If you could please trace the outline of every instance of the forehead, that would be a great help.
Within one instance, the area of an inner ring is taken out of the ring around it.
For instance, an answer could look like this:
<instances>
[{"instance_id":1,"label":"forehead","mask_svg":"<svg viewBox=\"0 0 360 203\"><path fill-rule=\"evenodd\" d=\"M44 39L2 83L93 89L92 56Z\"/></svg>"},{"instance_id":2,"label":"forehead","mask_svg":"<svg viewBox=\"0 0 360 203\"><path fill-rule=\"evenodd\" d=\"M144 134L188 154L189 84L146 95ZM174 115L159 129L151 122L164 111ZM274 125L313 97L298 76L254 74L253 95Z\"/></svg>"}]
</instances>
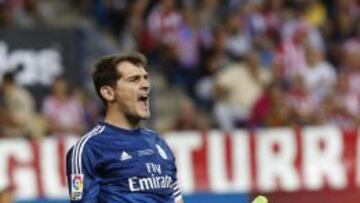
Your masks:
<instances>
[{"instance_id":1,"label":"forehead","mask_svg":"<svg viewBox=\"0 0 360 203\"><path fill-rule=\"evenodd\" d=\"M120 76L123 78L129 77L135 75L146 75L147 73L147 72L144 67L140 66L136 66L135 64L125 61L118 64L116 68L118 73L120 73Z\"/></svg>"}]
</instances>

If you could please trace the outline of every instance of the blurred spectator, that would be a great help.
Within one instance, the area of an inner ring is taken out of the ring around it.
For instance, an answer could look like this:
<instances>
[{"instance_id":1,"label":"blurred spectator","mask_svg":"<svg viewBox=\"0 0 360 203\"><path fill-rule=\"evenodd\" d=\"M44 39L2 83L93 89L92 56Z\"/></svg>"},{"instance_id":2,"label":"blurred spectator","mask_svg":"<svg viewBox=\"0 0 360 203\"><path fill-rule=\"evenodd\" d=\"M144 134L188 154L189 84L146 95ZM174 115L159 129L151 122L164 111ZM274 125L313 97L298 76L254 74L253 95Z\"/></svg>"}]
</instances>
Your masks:
<instances>
[{"instance_id":1,"label":"blurred spectator","mask_svg":"<svg viewBox=\"0 0 360 203\"><path fill-rule=\"evenodd\" d=\"M347 13L354 17L358 17L360 14L360 6L357 0L349 0L345 1L341 0L335 0L334 3L334 8L335 6L338 13L342 12ZM336 15L335 11L333 14L334 15Z\"/></svg>"},{"instance_id":2,"label":"blurred spectator","mask_svg":"<svg viewBox=\"0 0 360 203\"><path fill-rule=\"evenodd\" d=\"M219 0L202 0L200 8L198 12L198 19L200 24L203 29L210 29L210 30L219 24L219 20L221 19L220 13L221 15L221 8Z\"/></svg>"},{"instance_id":3,"label":"blurred spectator","mask_svg":"<svg viewBox=\"0 0 360 203\"><path fill-rule=\"evenodd\" d=\"M204 124L199 117L199 113L196 110L191 100L184 100L180 102L180 107L178 108L178 112L177 116L174 121L173 127L172 129L176 131L183 131L200 130L204 130L205 128Z\"/></svg>"},{"instance_id":4,"label":"blurred spectator","mask_svg":"<svg viewBox=\"0 0 360 203\"><path fill-rule=\"evenodd\" d=\"M282 23L283 19L281 18L285 9L283 9L284 1L280 0L267 0L269 1L265 1L261 11L262 16L264 23L264 31L268 36L273 37L274 37L275 33L279 32L281 28Z\"/></svg>"},{"instance_id":5,"label":"blurred spectator","mask_svg":"<svg viewBox=\"0 0 360 203\"><path fill-rule=\"evenodd\" d=\"M212 45L214 39L212 33L213 29L219 25L221 18L221 12L222 14L221 8L222 8L219 4L219 0L202 0L201 3L199 10L197 12L196 11L199 24L200 32L200 38L202 46L206 48L204 49L209 49Z\"/></svg>"},{"instance_id":6,"label":"blurred spectator","mask_svg":"<svg viewBox=\"0 0 360 203\"><path fill-rule=\"evenodd\" d=\"M339 76L333 93L328 96L324 103L324 108L320 110L324 111L323 112L322 117L322 123L332 124L338 126L342 128L352 128L359 124L360 120L359 121L360 115L360 102L358 97L355 92L351 90L349 85L349 81L346 74L339 74Z\"/></svg>"},{"instance_id":7,"label":"blurred spectator","mask_svg":"<svg viewBox=\"0 0 360 203\"><path fill-rule=\"evenodd\" d=\"M329 33L328 32L329 38L328 43L330 60L331 58L335 58L331 60L337 65L339 64L339 61L341 57L341 51L343 43L353 35L355 24L355 19L351 17L349 13L343 12L339 12L338 14L334 16L333 23L328 25Z\"/></svg>"},{"instance_id":8,"label":"blurred spectator","mask_svg":"<svg viewBox=\"0 0 360 203\"><path fill-rule=\"evenodd\" d=\"M5 1L1 1L3 2L0 2L0 28L5 28L11 25L11 11L8 7Z\"/></svg>"},{"instance_id":9,"label":"blurred spectator","mask_svg":"<svg viewBox=\"0 0 360 203\"><path fill-rule=\"evenodd\" d=\"M125 6L126 1L118 0L84 0L81 5L86 7L82 9L86 12L89 12L95 19L97 24L101 26L104 30L107 30L111 32L116 36L120 36L119 35L123 27L125 19Z\"/></svg>"},{"instance_id":10,"label":"blurred spectator","mask_svg":"<svg viewBox=\"0 0 360 203\"><path fill-rule=\"evenodd\" d=\"M1 190L0 188L0 203L12 203L14 202L13 197L12 191L9 189L5 189Z\"/></svg>"},{"instance_id":11,"label":"blurred spectator","mask_svg":"<svg viewBox=\"0 0 360 203\"><path fill-rule=\"evenodd\" d=\"M316 110L319 109L319 99L310 93L309 89L307 88L301 75L295 75L291 83L290 89L287 93L286 97L289 108L290 108L291 114L296 123L300 125L308 125L312 123L316 120L315 116L316 114Z\"/></svg>"},{"instance_id":12,"label":"blurred spectator","mask_svg":"<svg viewBox=\"0 0 360 203\"><path fill-rule=\"evenodd\" d=\"M248 1L243 6L243 15L245 16L247 24L247 28L245 29L249 30L251 37L254 38L260 35L264 35L266 29L265 20L264 20L262 15L261 14L261 10L263 6L263 3L258 1Z\"/></svg>"},{"instance_id":13,"label":"blurred spectator","mask_svg":"<svg viewBox=\"0 0 360 203\"><path fill-rule=\"evenodd\" d=\"M12 20L15 25L22 27L33 27L43 22L43 19L38 10L37 0L21 0L19 1L9 1L10 7L11 10L12 8Z\"/></svg>"},{"instance_id":14,"label":"blurred spectator","mask_svg":"<svg viewBox=\"0 0 360 203\"><path fill-rule=\"evenodd\" d=\"M271 20L266 18L271 18L271 16L264 16L263 10L264 6L264 2L254 1L249 1L246 5L246 13L245 11L247 22L247 28L251 35L253 47L256 48L260 55L261 63L264 68L269 68L273 62L275 46L275 41L274 37L278 35L278 31L279 27L276 28L276 30L271 30L274 28L271 26L281 26L279 25L275 25L276 23L271 21ZM279 17L279 14L275 15ZM273 22L275 24L269 24ZM272 19L275 20L277 19Z\"/></svg>"},{"instance_id":15,"label":"blurred spectator","mask_svg":"<svg viewBox=\"0 0 360 203\"><path fill-rule=\"evenodd\" d=\"M265 69L260 67L258 54L255 52L251 52L246 58L246 63L235 63L226 68L218 73L215 83L215 89L216 99L214 109L214 113L217 121L221 129L226 130L231 130L238 126L239 127L245 127L250 118L251 110L255 101L259 98L267 84L271 82L271 74Z\"/></svg>"},{"instance_id":16,"label":"blurred spectator","mask_svg":"<svg viewBox=\"0 0 360 203\"><path fill-rule=\"evenodd\" d=\"M310 45L305 48L306 56L306 65L303 71L300 73L302 76L307 89L315 96L319 99L321 99L325 96L330 93L334 86L336 81L336 75L335 68L328 62L324 58L323 51L314 47Z\"/></svg>"},{"instance_id":17,"label":"blurred spectator","mask_svg":"<svg viewBox=\"0 0 360 203\"><path fill-rule=\"evenodd\" d=\"M280 84L273 82L267 86L263 93L255 103L252 109L251 116L251 127L274 127L287 126L293 123L290 117L290 110L286 102L285 92L283 91Z\"/></svg>"},{"instance_id":18,"label":"blurred spectator","mask_svg":"<svg viewBox=\"0 0 360 203\"><path fill-rule=\"evenodd\" d=\"M308 14L306 11L306 2L302 2L300 1L295 3L294 2L295 6L300 7L297 9L289 10L287 14L283 23L281 32L283 40L290 40L295 37L295 38L299 38L300 37L295 35L303 35L304 39L314 46L321 49L325 49L324 40L319 30L320 28L313 25L308 20Z\"/></svg>"},{"instance_id":19,"label":"blurred spectator","mask_svg":"<svg viewBox=\"0 0 360 203\"><path fill-rule=\"evenodd\" d=\"M148 19L147 26L150 32L152 38L157 45L161 46L172 47L176 42L177 35L177 31L182 21L180 13L176 9L176 4L175 0L160 0L158 4L152 10L150 14Z\"/></svg>"},{"instance_id":20,"label":"blurred spectator","mask_svg":"<svg viewBox=\"0 0 360 203\"><path fill-rule=\"evenodd\" d=\"M304 1L305 7L305 12L304 10L306 21L308 22L312 25L318 27L320 27L324 25L327 19L327 14L325 6L320 1L316 0L306 0Z\"/></svg>"},{"instance_id":21,"label":"blurred spectator","mask_svg":"<svg viewBox=\"0 0 360 203\"><path fill-rule=\"evenodd\" d=\"M83 110L83 118L85 130L89 130L101 119L101 114L99 104L95 102L95 100L91 98L91 97L87 91L81 88L76 88L75 95L77 99L80 103Z\"/></svg>"},{"instance_id":22,"label":"blurred spectator","mask_svg":"<svg viewBox=\"0 0 360 203\"><path fill-rule=\"evenodd\" d=\"M190 7L184 7L182 11L182 16L183 20L181 24L178 29L177 36L177 40L175 46L176 67L171 67L171 79L172 83L183 88L190 96L194 97L194 86L199 74L200 56L200 46L199 25L195 14L195 10Z\"/></svg>"},{"instance_id":23,"label":"blurred spectator","mask_svg":"<svg viewBox=\"0 0 360 203\"><path fill-rule=\"evenodd\" d=\"M147 37L146 26L144 18L146 7L149 2L146 0L134 0L129 3L128 8L128 13L125 25L123 31L120 35L120 45L122 49L129 50L137 50L139 49L146 52L148 48L148 41Z\"/></svg>"},{"instance_id":24,"label":"blurred spectator","mask_svg":"<svg viewBox=\"0 0 360 203\"><path fill-rule=\"evenodd\" d=\"M26 136L30 137L34 136L36 137L41 136L41 122L36 114L35 106L35 102L31 94L24 88L16 84L15 78L15 74L11 72L8 72L3 75L2 86L4 97L4 135L8 137L22 137Z\"/></svg>"},{"instance_id":25,"label":"blurred spectator","mask_svg":"<svg viewBox=\"0 0 360 203\"><path fill-rule=\"evenodd\" d=\"M190 7L185 7L182 11L182 16L183 20L178 30L177 34L176 53L178 62L181 67L187 69L196 69L199 64L199 51L200 43L199 38L200 40L199 33L199 25L197 21L196 14L194 9Z\"/></svg>"},{"instance_id":26,"label":"blurred spectator","mask_svg":"<svg viewBox=\"0 0 360 203\"><path fill-rule=\"evenodd\" d=\"M360 35L359 38L356 38L350 39L346 42L344 46L343 55L342 59L343 59L341 70L343 72L347 75L347 79L349 80L349 87L360 99Z\"/></svg>"},{"instance_id":27,"label":"blurred spectator","mask_svg":"<svg viewBox=\"0 0 360 203\"><path fill-rule=\"evenodd\" d=\"M182 22L182 17L177 8L175 0L160 0L151 10L149 15L147 19L147 27L149 34L148 44L152 45L152 47L148 47L148 51L150 63L153 61L157 65L153 67L155 67L159 69L168 80L171 84L171 75L174 67L176 67L176 48L178 33L179 28Z\"/></svg>"},{"instance_id":28,"label":"blurred spectator","mask_svg":"<svg viewBox=\"0 0 360 203\"><path fill-rule=\"evenodd\" d=\"M242 15L241 10L234 10L229 13L225 20L225 27L227 35L226 37L225 44L225 48L230 57L236 60L243 58L252 48L252 42L250 34L248 29L246 29L246 23L245 16Z\"/></svg>"},{"instance_id":29,"label":"blurred spectator","mask_svg":"<svg viewBox=\"0 0 360 203\"><path fill-rule=\"evenodd\" d=\"M218 71L220 71L222 67L221 60L221 56L219 55L214 55L209 57L205 63L206 73L206 75L199 79L197 82L195 87L196 99L199 104L199 106L205 110L210 109L212 109L215 97L214 93L215 89L214 86L215 80L216 74L217 76Z\"/></svg>"},{"instance_id":30,"label":"blurred spectator","mask_svg":"<svg viewBox=\"0 0 360 203\"><path fill-rule=\"evenodd\" d=\"M219 58L219 63L223 66L227 65L230 61L230 60L226 52L226 36L227 38L225 27L221 25L215 27L212 31L212 37L208 45L202 44L201 51L201 63L202 69L201 73L206 75L206 70L207 63L211 57L215 56Z\"/></svg>"},{"instance_id":31,"label":"blurred spectator","mask_svg":"<svg viewBox=\"0 0 360 203\"><path fill-rule=\"evenodd\" d=\"M289 82L293 76L300 73L304 69L306 61L305 60L305 52L304 47L308 31L306 27L301 26L297 28L290 39L286 39L282 42L278 48L275 63L276 68L278 69L281 75L281 79L285 81Z\"/></svg>"},{"instance_id":32,"label":"blurred spectator","mask_svg":"<svg viewBox=\"0 0 360 203\"><path fill-rule=\"evenodd\" d=\"M69 88L68 83L64 76L58 76L53 83L52 87L52 91L50 95L46 97L43 103L42 108L42 112L47 122L48 129L51 134L70 134L81 135L84 129L83 112L83 108L79 100L74 96Z\"/></svg>"}]
</instances>

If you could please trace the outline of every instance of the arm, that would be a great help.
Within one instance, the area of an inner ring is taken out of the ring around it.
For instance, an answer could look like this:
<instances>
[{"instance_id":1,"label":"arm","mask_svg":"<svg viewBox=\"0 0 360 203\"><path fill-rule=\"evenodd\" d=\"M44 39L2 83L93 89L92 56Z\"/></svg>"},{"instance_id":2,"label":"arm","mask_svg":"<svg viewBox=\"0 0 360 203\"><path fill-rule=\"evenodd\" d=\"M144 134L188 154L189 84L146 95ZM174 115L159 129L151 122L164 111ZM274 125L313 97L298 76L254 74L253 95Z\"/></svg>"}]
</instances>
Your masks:
<instances>
[{"instance_id":1,"label":"arm","mask_svg":"<svg viewBox=\"0 0 360 203\"><path fill-rule=\"evenodd\" d=\"M171 151L170 151L173 158L172 165L172 177L174 181L172 187L173 191L172 195L176 203L183 203L182 192L181 194L179 183L178 185L177 174L177 168L175 163L175 159Z\"/></svg>"},{"instance_id":2,"label":"arm","mask_svg":"<svg viewBox=\"0 0 360 203\"><path fill-rule=\"evenodd\" d=\"M174 190L173 195L174 198L176 203L183 203L183 200L181 192L177 183L177 181L173 189Z\"/></svg>"},{"instance_id":3,"label":"arm","mask_svg":"<svg viewBox=\"0 0 360 203\"><path fill-rule=\"evenodd\" d=\"M77 203L84 202L89 203L94 202L98 202L99 183L96 177L95 168L91 156L90 152L85 149L80 154L80 147L75 146L67 153L66 170L68 181L68 186L70 197L71 203Z\"/></svg>"},{"instance_id":4,"label":"arm","mask_svg":"<svg viewBox=\"0 0 360 203\"><path fill-rule=\"evenodd\" d=\"M182 195L179 184L177 178L177 169L176 164L175 157L172 151L165 141L163 140L161 140L163 149L165 149L167 155L168 153L169 157L167 159L171 162L168 162L168 163L170 167L170 175L173 181L172 180L171 188L172 192L171 196L174 200L175 203L184 203Z\"/></svg>"}]
</instances>

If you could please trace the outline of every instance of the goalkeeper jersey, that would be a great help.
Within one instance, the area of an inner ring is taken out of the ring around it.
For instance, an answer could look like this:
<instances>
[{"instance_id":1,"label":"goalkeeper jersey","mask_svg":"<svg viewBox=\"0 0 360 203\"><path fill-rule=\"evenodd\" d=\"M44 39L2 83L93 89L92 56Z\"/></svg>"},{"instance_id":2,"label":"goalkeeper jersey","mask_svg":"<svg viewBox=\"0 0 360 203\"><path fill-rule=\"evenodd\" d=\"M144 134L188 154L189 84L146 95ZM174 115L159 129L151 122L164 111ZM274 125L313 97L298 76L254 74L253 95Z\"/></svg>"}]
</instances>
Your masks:
<instances>
[{"instance_id":1,"label":"goalkeeper jersey","mask_svg":"<svg viewBox=\"0 0 360 203\"><path fill-rule=\"evenodd\" d=\"M78 141L69 151L67 155L66 169L71 202L81 202L92 203L92 202L111 203L173 203L182 198L177 181L176 174L175 158L165 141L155 132L147 129L141 128L130 130L119 128L104 122L100 122L96 127Z\"/></svg>"}]
</instances>

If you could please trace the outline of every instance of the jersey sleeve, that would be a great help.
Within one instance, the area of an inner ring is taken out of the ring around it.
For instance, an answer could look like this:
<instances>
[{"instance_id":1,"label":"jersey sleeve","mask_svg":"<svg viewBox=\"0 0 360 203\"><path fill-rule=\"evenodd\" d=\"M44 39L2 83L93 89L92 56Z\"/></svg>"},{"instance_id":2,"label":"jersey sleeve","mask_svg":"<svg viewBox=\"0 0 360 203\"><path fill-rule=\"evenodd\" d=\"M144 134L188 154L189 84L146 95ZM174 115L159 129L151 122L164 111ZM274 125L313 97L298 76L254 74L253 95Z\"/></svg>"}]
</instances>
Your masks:
<instances>
[{"instance_id":1,"label":"jersey sleeve","mask_svg":"<svg viewBox=\"0 0 360 203\"><path fill-rule=\"evenodd\" d=\"M174 181L173 188L173 193L172 195L175 201L175 203L182 199L182 196L179 186L177 179Z\"/></svg>"},{"instance_id":2,"label":"jersey sleeve","mask_svg":"<svg viewBox=\"0 0 360 203\"><path fill-rule=\"evenodd\" d=\"M172 174L172 181L173 179L172 189L173 191L172 196L174 199L174 201L175 203L182 199L182 195L178 181L177 176L177 170L175 157L172 152L172 151L168 145L167 145L165 141L165 145L169 152L171 156L172 164L171 162Z\"/></svg>"},{"instance_id":3,"label":"jersey sleeve","mask_svg":"<svg viewBox=\"0 0 360 203\"><path fill-rule=\"evenodd\" d=\"M76 203L85 202L87 203L98 202L99 186L99 181L95 171L95 161L90 151L83 147L76 145L67 153L66 170L68 182L68 186L71 203Z\"/></svg>"}]
</instances>

